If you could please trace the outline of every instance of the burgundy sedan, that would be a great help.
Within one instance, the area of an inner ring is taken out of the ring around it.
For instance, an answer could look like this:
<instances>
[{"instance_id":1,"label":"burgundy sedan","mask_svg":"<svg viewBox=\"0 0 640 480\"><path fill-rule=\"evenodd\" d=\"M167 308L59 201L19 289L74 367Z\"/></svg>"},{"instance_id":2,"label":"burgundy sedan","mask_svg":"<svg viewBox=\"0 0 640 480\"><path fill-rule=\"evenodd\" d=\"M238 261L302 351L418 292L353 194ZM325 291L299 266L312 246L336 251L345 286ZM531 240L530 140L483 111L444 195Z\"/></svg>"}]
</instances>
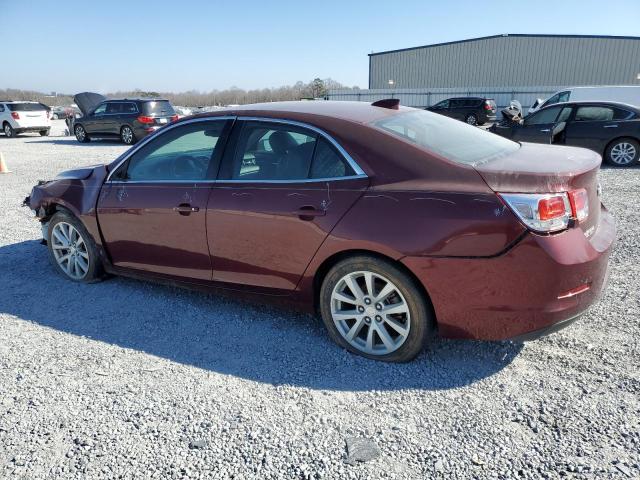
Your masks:
<instances>
[{"instance_id":1,"label":"burgundy sedan","mask_svg":"<svg viewBox=\"0 0 640 480\"><path fill-rule=\"evenodd\" d=\"M292 102L252 105L183 119L144 139L110 164L71 170L35 187L26 201L41 221L53 265L63 275L76 282L95 282L108 273L154 280L189 287L241 293L259 301L292 304L312 312L319 311L332 339L348 350L373 359L407 362L418 354L435 331L446 338L527 340L560 328L579 316L601 295L607 276L608 258L615 235L613 219L601 203L597 179L601 158L597 153L579 148L518 143L433 113L399 106L393 99L370 104L351 102Z\"/></svg>"}]
</instances>

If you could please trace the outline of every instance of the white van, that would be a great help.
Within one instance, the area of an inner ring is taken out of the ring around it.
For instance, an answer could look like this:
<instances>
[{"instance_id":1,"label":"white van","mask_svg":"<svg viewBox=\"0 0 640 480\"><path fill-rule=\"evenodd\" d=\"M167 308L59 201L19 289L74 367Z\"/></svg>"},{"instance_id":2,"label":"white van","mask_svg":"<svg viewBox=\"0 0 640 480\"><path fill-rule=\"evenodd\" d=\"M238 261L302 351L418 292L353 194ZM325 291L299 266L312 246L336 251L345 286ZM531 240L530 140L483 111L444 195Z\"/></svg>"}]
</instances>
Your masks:
<instances>
[{"instance_id":1,"label":"white van","mask_svg":"<svg viewBox=\"0 0 640 480\"><path fill-rule=\"evenodd\" d=\"M555 93L545 101L539 99L529 108L528 113L530 114L544 107L561 102L576 101L597 101L618 102L640 107L640 86L604 86L600 87L572 87L561 90Z\"/></svg>"}]
</instances>

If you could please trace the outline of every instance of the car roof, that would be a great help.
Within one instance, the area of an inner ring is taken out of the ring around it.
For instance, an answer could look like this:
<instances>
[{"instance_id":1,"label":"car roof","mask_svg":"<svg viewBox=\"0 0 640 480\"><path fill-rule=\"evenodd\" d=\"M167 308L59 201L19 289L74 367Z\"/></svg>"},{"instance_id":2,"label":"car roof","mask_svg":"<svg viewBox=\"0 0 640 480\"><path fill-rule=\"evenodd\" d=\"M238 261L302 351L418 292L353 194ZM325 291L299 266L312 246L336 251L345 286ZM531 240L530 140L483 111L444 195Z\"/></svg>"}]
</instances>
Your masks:
<instances>
[{"instance_id":1,"label":"car roof","mask_svg":"<svg viewBox=\"0 0 640 480\"><path fill-rule=\"evenodd\" d=\"M315 117L331 117L357 123L366 124L377 120L409 111L416 110L409 107L400 106L396 109L374 106L369 102L346 101L285 101L242 105L197 115L205 117L209 116L240 115L244 116L251 115L263 117L274 115L281 118L288 115L300 119L307 116L310 121Z\"/></svg>"},{"instance_id":2,"label":"car roof","mask_svg":"<svg viewBox=\"0 0 640 480\"><path fill-rule=\"evenodd\" d=\"M0 103L31 103L38 104L42 102L31 101L23 100L0 100Z\"/></svg>"},{"instance_id":3,"label":"car roof","mask_svg":"<svg viewBox=\"0 0 640 480\"><path fill-rule=\"evenodd\" d=\"M561 106L574 106L593 105L608 106L620 108L633 111L640 114L640 107L621 102L597 101L599 100L591 101L584 101L578 101L560 102L546 106L539 111L548 109L552 107Z\"/></svg>"},{"instance_id":4,"label":"car roof","mask_svg":"<svg viewBox=\"0 0 640 480\"><path fill-rule=\"evenodd\" d=\"M138 101L142 102L153 101L168 101L167 99L161 98L147 98L135 97L133 98L109 99L106 99L105 102L109 102L130 101Z\"/></svg>"}]
</instances>

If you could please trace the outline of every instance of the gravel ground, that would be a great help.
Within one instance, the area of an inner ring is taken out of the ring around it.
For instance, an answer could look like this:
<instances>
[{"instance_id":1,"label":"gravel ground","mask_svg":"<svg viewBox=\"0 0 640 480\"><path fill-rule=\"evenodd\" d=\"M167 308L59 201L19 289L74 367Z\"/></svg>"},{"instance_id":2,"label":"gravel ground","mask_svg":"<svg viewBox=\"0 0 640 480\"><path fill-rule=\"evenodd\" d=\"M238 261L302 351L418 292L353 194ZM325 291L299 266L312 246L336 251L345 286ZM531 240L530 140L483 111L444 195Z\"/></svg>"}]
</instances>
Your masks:
<instances>
[{"instance_id":1,"label":"gravel ground","mask_svg":"<svg viewBox=\"0 0 640 480\"><path fill-rule=\"evenodd\" d=\"M639 325L640 170L601 170L605 202L616 217L620 234L611 261L610 283L603 300L576 324L543 340L523 345L440 340L411 364L387 365L350 355L330 342L319 321L308 316L117 277L94 285L76 285L55 274L39 241L39 225L20 204L36 180L50 178L63 169L110 160L125 149L118 143L79 144L71 137L26 135L10 140L0 136L0 150L13 173L0 176L0 478L400 478L640 478L640 372ZM60 135L62 122L51 133Z\"/></svg>"}]
</instances>

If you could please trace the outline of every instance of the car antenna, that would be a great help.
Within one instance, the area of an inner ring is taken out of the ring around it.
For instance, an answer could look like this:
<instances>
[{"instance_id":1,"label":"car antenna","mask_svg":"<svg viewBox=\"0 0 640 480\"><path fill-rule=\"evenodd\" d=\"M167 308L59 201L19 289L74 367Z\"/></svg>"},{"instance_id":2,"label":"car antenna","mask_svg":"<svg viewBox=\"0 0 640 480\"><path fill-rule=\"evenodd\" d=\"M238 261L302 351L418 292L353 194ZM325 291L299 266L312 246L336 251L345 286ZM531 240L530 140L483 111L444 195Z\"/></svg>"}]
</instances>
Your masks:
<instances>
[{"instance_id":1,"label":"car antenna","mask_svg":"<svg viewBox=\"0 0 640 480\"><path fill-rule=\"evenodd\" d=\"M397 110L399 109L400 101L399 99L395 99L391 98L389 99L384 99L376 101L371 104L373 106L390 109Z\"/></svg>"}]
</instances>

